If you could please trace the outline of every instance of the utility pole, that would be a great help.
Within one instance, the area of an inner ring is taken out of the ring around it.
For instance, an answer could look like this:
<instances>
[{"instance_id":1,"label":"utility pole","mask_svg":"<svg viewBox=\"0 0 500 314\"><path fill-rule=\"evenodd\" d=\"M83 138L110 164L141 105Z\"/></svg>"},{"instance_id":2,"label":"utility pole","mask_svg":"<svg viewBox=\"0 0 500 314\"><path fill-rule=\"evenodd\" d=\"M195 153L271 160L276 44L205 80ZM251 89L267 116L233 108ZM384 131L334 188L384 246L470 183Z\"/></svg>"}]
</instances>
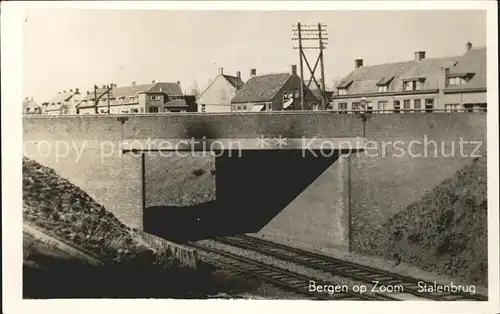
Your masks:
<instances>
[{"instance_id":1,"label":"utility pole","mask_svg":"<svg viewBox=\"0 0 500 314\"><path fill-rule=\"evenodd\" d=\"M319 55L320 60L321 78L322 89L323 93L321 94L326 94L325 81L324 69L323 50L324 48L322 38L322 27L321 23L318 23L318 33L320 52L319 51L320 57ZM325 106L325 103L322 103L323 106ZM325 98L324 101L327 101Z\"/></svg>"},{"instance_id":2,"label":"utility pole","mask_svg":"<svg viewBox=\"0 0 500 314\"><path fill-rule=\"evenodd\" d=\"M110 89L110 85L108 83L107 88L107 104L108 110L107 110L108 112L106 113L110 114L110 92L109 94Z\"/></svg>"},{"instance_id":3,"label":"utility pole","mask_svg":"<svg viewBox=\"0 0 500 314\"><path fill-rule=\"evenodd\" d=\"M94 84L94 102L95 114L98 114L98 110L97 103L98 105L97 92L97 87L98 89L97 85Z\"/></svg>"},{"instance_id":4,"label":"utility pole","mask_svg":"<svg viewBox=\"0 0 500 314\"><path fill-rule=\"evenodd\" d=\"M95 109L95 113L98 114L98 103L101 97L105 95L107 96L107 102L108 112L106 113L110 114L110 99L111 95L110 91L112 90L112 85L108 84L107 85L103 85L103 90L102 88L99 92L99 97L98 95L98 91L99 87L96 85L94 85L94 99Z\"/></svg>"},{"instance_id":5,"label":"utility pole","mask_svg":"<svg viewBox=\"0 0 500 314\"><path fill-rule=\"evenodd\" d=\"M321 108L324 109L328 106L328 100L326 94L324 71L323 52L326 48L328 37L327 39L326 27L327 25L319 23L316 25L303 25L299 22L296 27L294 25L293 32L294 36L292 40L298 40L298 46L293 47L299 51L301 78L302 85L304 85L303 66L303 62L304 60L311 76L308 82L307 88L309 88L312 82L314 82L321 95ZM303 50L309 50L307 49L320 50L313 69L310 64ZM318 40L318 45L313 45L304 47L302 43L305 40ZM321 80L320 78L321 85L316 79L315 74L318 64L320 63ZM301 107L304 108L304 89L301 85Z\"/></svg>"},{"instance_id":6,"label":"utility pole","mask_svg":"<svg viewBox=\"0 0 500 314\"><path fill-rule=\"evenodd\" d=\"M302 46L302 36L301 25L300 21L297 25L298 33L299 48L300 68L301 88L301 100L300 102L301 110L304 110L304 85L303 76L304 78L303 69L303 60L302 55L303 51Z\"/></svg>"}]
</instances>

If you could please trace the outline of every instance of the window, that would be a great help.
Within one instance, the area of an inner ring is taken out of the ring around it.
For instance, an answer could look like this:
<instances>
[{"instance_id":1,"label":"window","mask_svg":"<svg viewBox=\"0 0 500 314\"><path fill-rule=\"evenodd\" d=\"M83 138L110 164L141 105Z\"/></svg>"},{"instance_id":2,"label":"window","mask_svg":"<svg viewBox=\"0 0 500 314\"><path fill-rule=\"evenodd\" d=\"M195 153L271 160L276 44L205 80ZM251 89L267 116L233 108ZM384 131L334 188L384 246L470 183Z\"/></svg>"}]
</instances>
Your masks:
<instances>
[{"instance_id":1,"label":"window","mask_svg":"<svg viewBox=\"0 0 500 314\"><path fill-rule=\"evenodd\" d=\"M377 105L377 109L382 111L379 112L384 113L388 113L387 108L388 110L388 101L378 101Z\"/></svg>"},{"instance_id":2,"label":"window","mask_svg":"<svg viewBox=\"0 0 500 314\"><path fill-rule=\"evenodd\" d=\"M132 108L134 109L131 109L131 113L137 113L140 111L136 108Z\"/></svg>"},{"instance_id":3,"label":"window","mask_svg":"<svg viewBox=\"0 0 500 314\"><path fill-rule=\"evenodd\" d=\"M137 96L129 96L129 101L136 101L137 100Z\"/></svg>"},{"instance_id":4,"label":"window","mask_svg":"<svg viewBox=\"0 0 500 314\"><path fill-rule=\"evenodd\" d=\"M378 86L378 92L382 93L383 92L387 92L388 90L388 86L386 85L381 85L383 86Z\"/></svg>"},{"instance_id":5,"label":"window","mask_svg":"<svg viewBox=\"0 0 500 314\"><path fill-rule=\"evenodd\" d=\"M423 87L424 80L421 79L419 80L404 81L403 84L403 90L406 91L410 91L421 90Z\"/></svg>"},{"instance_id":6,"label":"window","mask_svg":"<svg viewBox=\"0 0 500 314\"><path fill-rule=\"evenodd\" d=\"M395 113L400 113L400 102L399 100L395 100L393 104Z\"/></svg>"},{"instance_id":7,"label":"window","mask_svg":"<svg viewBox=\"0 0 500 314\"><path fill-rule=\"evenodd\" d=\"M415 99L414 102L414 109L416 110L420 110L421 108L421 99Z\"/></svg>"},{"instance_id":8,"label":"window","mask_svg":"<svg viewBox=\"0 0 500 314\"><path fill-rule=\"evenodd\" d=\"M347 89L343 88L342 89L338 89L338 94L341 95L347 95Z\"/></svg>"},{"instance_id":9,"label":"window","mask_svg":"<svg viewBox=\"0 0 500 314\"><path fill-rule=\"evenodd\" d=\"M369 110L369 112L373 110L372 103L371 101L367 102L366 103L366 108L368 112Z\"/></svg>"},{"instance_id":10,"label":"window","mask_svg":"<svg viewBox=\"0 0 500 314\"><path fill-rule=\"evenodd\" d=\"M458 104L445 104L445 112L458 112L458 110L460 107L460 105Z\"/></svg>"},{"instance_id":11,"label":"window","mask_svg":"<svg viewBox=\"0 0 500 314\"><path fill-rule=\"evenodd\" d=\"M338 106L338 110L342 112L340 113L344 113L347 112L347 105L348 107L347 103L339 103Z\"/></svg>"},{"instance_id":12,"label":"window","mask_svg":"<svg viewBox=\"0 0 500 314\"><path fill-rule=\"evenodd\" d=\"M125 100L125 97L124 96L120 96L118 99L121 101Z\"/></svg>"},{"instance_id":13,"label":"window","mask_svg":"<svg viewBox=\"0 0 500 314\"><path fill-rule=\"evenodd\" d=\"M242 110L245 111L246 111L247 107L246 105L243 105Z\"/></svg>"},{"instance_id":14,"label":"window","mask_svg":"<svg viewBox=\"0 0 500 314\"><path fill-rule=\"evenodd\" d=\"M237 111L241 111L241 107L239 104L237 107Z\"/></svg>"},{"instance_id":15,"label":"window","mask_svg":"<svg viewBox=\"0 0 500 314\"><path fill-rule=\"evenodd\" d=\"M432 99L425 99L425 108L426 112L432 112L434 107L434 99L430 98Z\"/></svg>"},{"instance_id":16,"label":"window","mask_svg":"<svg viewBox=\"0 0 500 314\"><path fill-rule=\"evenodd\" d=\"M409 110L410 108L410 100L404 100L403 103L403 109L405 110Z\"/></svg>"},{"instance_id":17,"label":"window","mask_svg":"<svg viewBox=\"0 0 500 314\"><path fill-rule=\"evenodd\" d=\"M201 112L206 112L206 106L207 105L203 104L201 106Z\"/></svg>"},{"instance_id":18,"label":"window","mask_svg":"<svg viewBox=\"0 0 500 314\"><path fill-rule=\"evenodd\" d=\"M151 113L157 113L159 112L159 108L155 106L151 107L149 107L148 112Z\"/></svg>"},{"instance_id":19,"label":"window","mask_svg":"<svg viewBox=\"0 0 500 314\"><path fill-rule=\"evenodd\" d=\"M266 110L268 111L272 111L272 103L266 103Z\"/></svg>"},{"instance_id":20,"label":"window","mask_svg":"<svg viewBox=\"0 0 500 314\"><path fill-rule=\"evenodd\" d=\"M360 102L353 102L352 105L352 110L360 110L361 104Z\"/></svg>"},{"instance_id":21,"label":"window","mask_svg":"<svg viewBox=\"0 0 500 314\"><path fill-rule=\"evenodd\" d=\"M464 84L466 83L466 78L464 77L451 77L453 78L448 78L448 85L452 85L450 86Z\"/></svg>"},{"instance_id":22,"label":"window","mask_svg":"<svg viewBox=\"0 0 500 314\"><path fill-rule=\"evenodd\" d=\"M403 82L403 90L405 91L409 91L413 90L410 88L412 88L411 83L410 81L407 81Z\"/></svg>"},{"instance_id":23,"label":"window","mask_svg":"<svg viewBox=\"0 0 500 314\"><path fill-rule=\"evenodd\" d=\"M155 95L149 97L151 98L149 99L154 100L160 100L160 96L153 96Z\"/></svg>"}]
</instances>

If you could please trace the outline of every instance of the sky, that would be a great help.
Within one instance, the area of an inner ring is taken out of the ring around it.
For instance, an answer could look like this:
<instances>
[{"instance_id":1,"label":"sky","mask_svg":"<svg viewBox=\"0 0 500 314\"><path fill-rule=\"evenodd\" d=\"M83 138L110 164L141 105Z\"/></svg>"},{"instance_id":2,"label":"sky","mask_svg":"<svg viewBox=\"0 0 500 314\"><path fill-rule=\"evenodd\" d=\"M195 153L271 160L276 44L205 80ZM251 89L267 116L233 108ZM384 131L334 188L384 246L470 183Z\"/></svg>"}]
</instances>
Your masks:
<instances>
[{"instance_id":1,"label":"sky","mask_svg":"<svg viewBox=\"0 0 500 314\"><path fill-rule=\"evenodd\" d=\"M465 42L470 41L475 47L486 46L486 11L277 11L162 11L63 9L32 9L26 13L24 24L23 52L24 96L33 97L38 102L48 101L59 91L79 88L80 92L91 89L94 84L105 84L113 82L119 86L149 83L153 80L169 82L181 81L182 89L189 93L196 83L201 90L218 74L218 69L223 66L225 74L236 75L236 71L241 71L243 80L247 80L250 68L255 68L259 74L289 71L291 64L299 64L299 52L293 49L292 26L299 22L306 24L323 23L327 25L328 45L324 53L325 79L327 87L332 87L334 80L348 74L354 68L354 59L363 59L365 65L412 60L416 51L426 51L426 58L462 55L465 51ZM308 57L312 67L316 60L313 52L309 50Z\"/></svg>"}]
</instances>

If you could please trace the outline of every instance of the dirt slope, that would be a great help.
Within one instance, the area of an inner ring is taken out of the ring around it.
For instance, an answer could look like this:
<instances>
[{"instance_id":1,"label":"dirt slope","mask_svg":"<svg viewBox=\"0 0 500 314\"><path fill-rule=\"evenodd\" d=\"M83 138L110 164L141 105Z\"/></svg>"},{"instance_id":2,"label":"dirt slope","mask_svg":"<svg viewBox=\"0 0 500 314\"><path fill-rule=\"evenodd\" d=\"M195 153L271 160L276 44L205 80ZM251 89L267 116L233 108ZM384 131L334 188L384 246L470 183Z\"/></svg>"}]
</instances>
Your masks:
<instances>
[{"instance_id":1,"label":"dirt slope","mask_svg":"<svg viewBox=\"0 0 500 314\"><path fill-rule=\"evenodd\" d=\"M486 157L473 160L471 164L458 171L454 176L444 181L427 194L419 201L409 206L403 211L397 214L390 219L379 229L371 233L367 233L361 241L360 252L386 257L392 259L398 259L426 270L438 273L470 283L487 285L487 180Z\"/></svg>"}]
</instances>

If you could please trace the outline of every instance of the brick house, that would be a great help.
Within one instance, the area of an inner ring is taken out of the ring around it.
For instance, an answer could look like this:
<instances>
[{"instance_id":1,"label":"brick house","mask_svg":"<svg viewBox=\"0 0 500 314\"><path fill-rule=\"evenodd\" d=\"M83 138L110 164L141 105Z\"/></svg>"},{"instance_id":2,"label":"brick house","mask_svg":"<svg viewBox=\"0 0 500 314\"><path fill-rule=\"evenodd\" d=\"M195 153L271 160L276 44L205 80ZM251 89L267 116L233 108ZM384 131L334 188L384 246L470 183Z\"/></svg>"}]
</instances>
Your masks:
<instances>
[{"instance_id":1,"label":"brick house","mask_svg":"<svg viewBox=\"0 0 500 314\"><path fill-rule=\"evenodd\" d=\"M363 66L363 59L355 59L355 69L341 81L337 88L337 92L333 96L332 106L334 110L350 110L371 109L381 113L406 111L411 112L424 112L436 109L444 109L452 111L470 108L476 108L481 110L486 108L486 48L472 48L472 44L467 43L465 55L452 57L426 59L424 51L415 52L414 60L401 62L368 66Z\"/></svg>"},{"instance_id":2,"label":"brick house","mask_svg":"<svg viewBox=\"0 0 500 314\"><path fill-rule=\"evenodd\" d=\"M295 65L292 65L290 73L282 73L261 75L257 76L255 69L251 69L251 77L237 93L231 101L232 107L232 111L270 111L293 110L301 110L300 104L301 80L297 73ZM309 110L319 103L319 99L304 85L304 110Z\"/></svg>"},{"instance_id":3,"label":"brick house","mask_svg":"<svg viewBox=\"0 0 500 314\"><path fill-rule=\"evenodd\" d=\"M241 72L238 71L235 76L224 74L223 68L220 68L218 76L216 77L202 93L198 99L198 112L231 112L231 99L235 96L237 91L241 89L244 83L241 79Z\"/></svg>"},{"instance_id":4,"label":"brick house","mask_svg":"<svg viewBox=\"0 0 500 314\"><path fill-rule=\"evenodd\" d=\"M150 84L144 84L138 85L134 82L129 86L118 87L116 84L112 84L108 96L106 86L103 86L97 90L97 106L95 102L95 96L93 92L89 92L87 96L81 101L77 108L80 114L85 114L108 113L108 104L110 113L114 114L127 113L153 113L166 112L187 111L187 106L185 102L180 83L156 82L154 81ZM180 102L167 104L173 100L184 100L184 106Z\"/></svg>"}]
</instances>

